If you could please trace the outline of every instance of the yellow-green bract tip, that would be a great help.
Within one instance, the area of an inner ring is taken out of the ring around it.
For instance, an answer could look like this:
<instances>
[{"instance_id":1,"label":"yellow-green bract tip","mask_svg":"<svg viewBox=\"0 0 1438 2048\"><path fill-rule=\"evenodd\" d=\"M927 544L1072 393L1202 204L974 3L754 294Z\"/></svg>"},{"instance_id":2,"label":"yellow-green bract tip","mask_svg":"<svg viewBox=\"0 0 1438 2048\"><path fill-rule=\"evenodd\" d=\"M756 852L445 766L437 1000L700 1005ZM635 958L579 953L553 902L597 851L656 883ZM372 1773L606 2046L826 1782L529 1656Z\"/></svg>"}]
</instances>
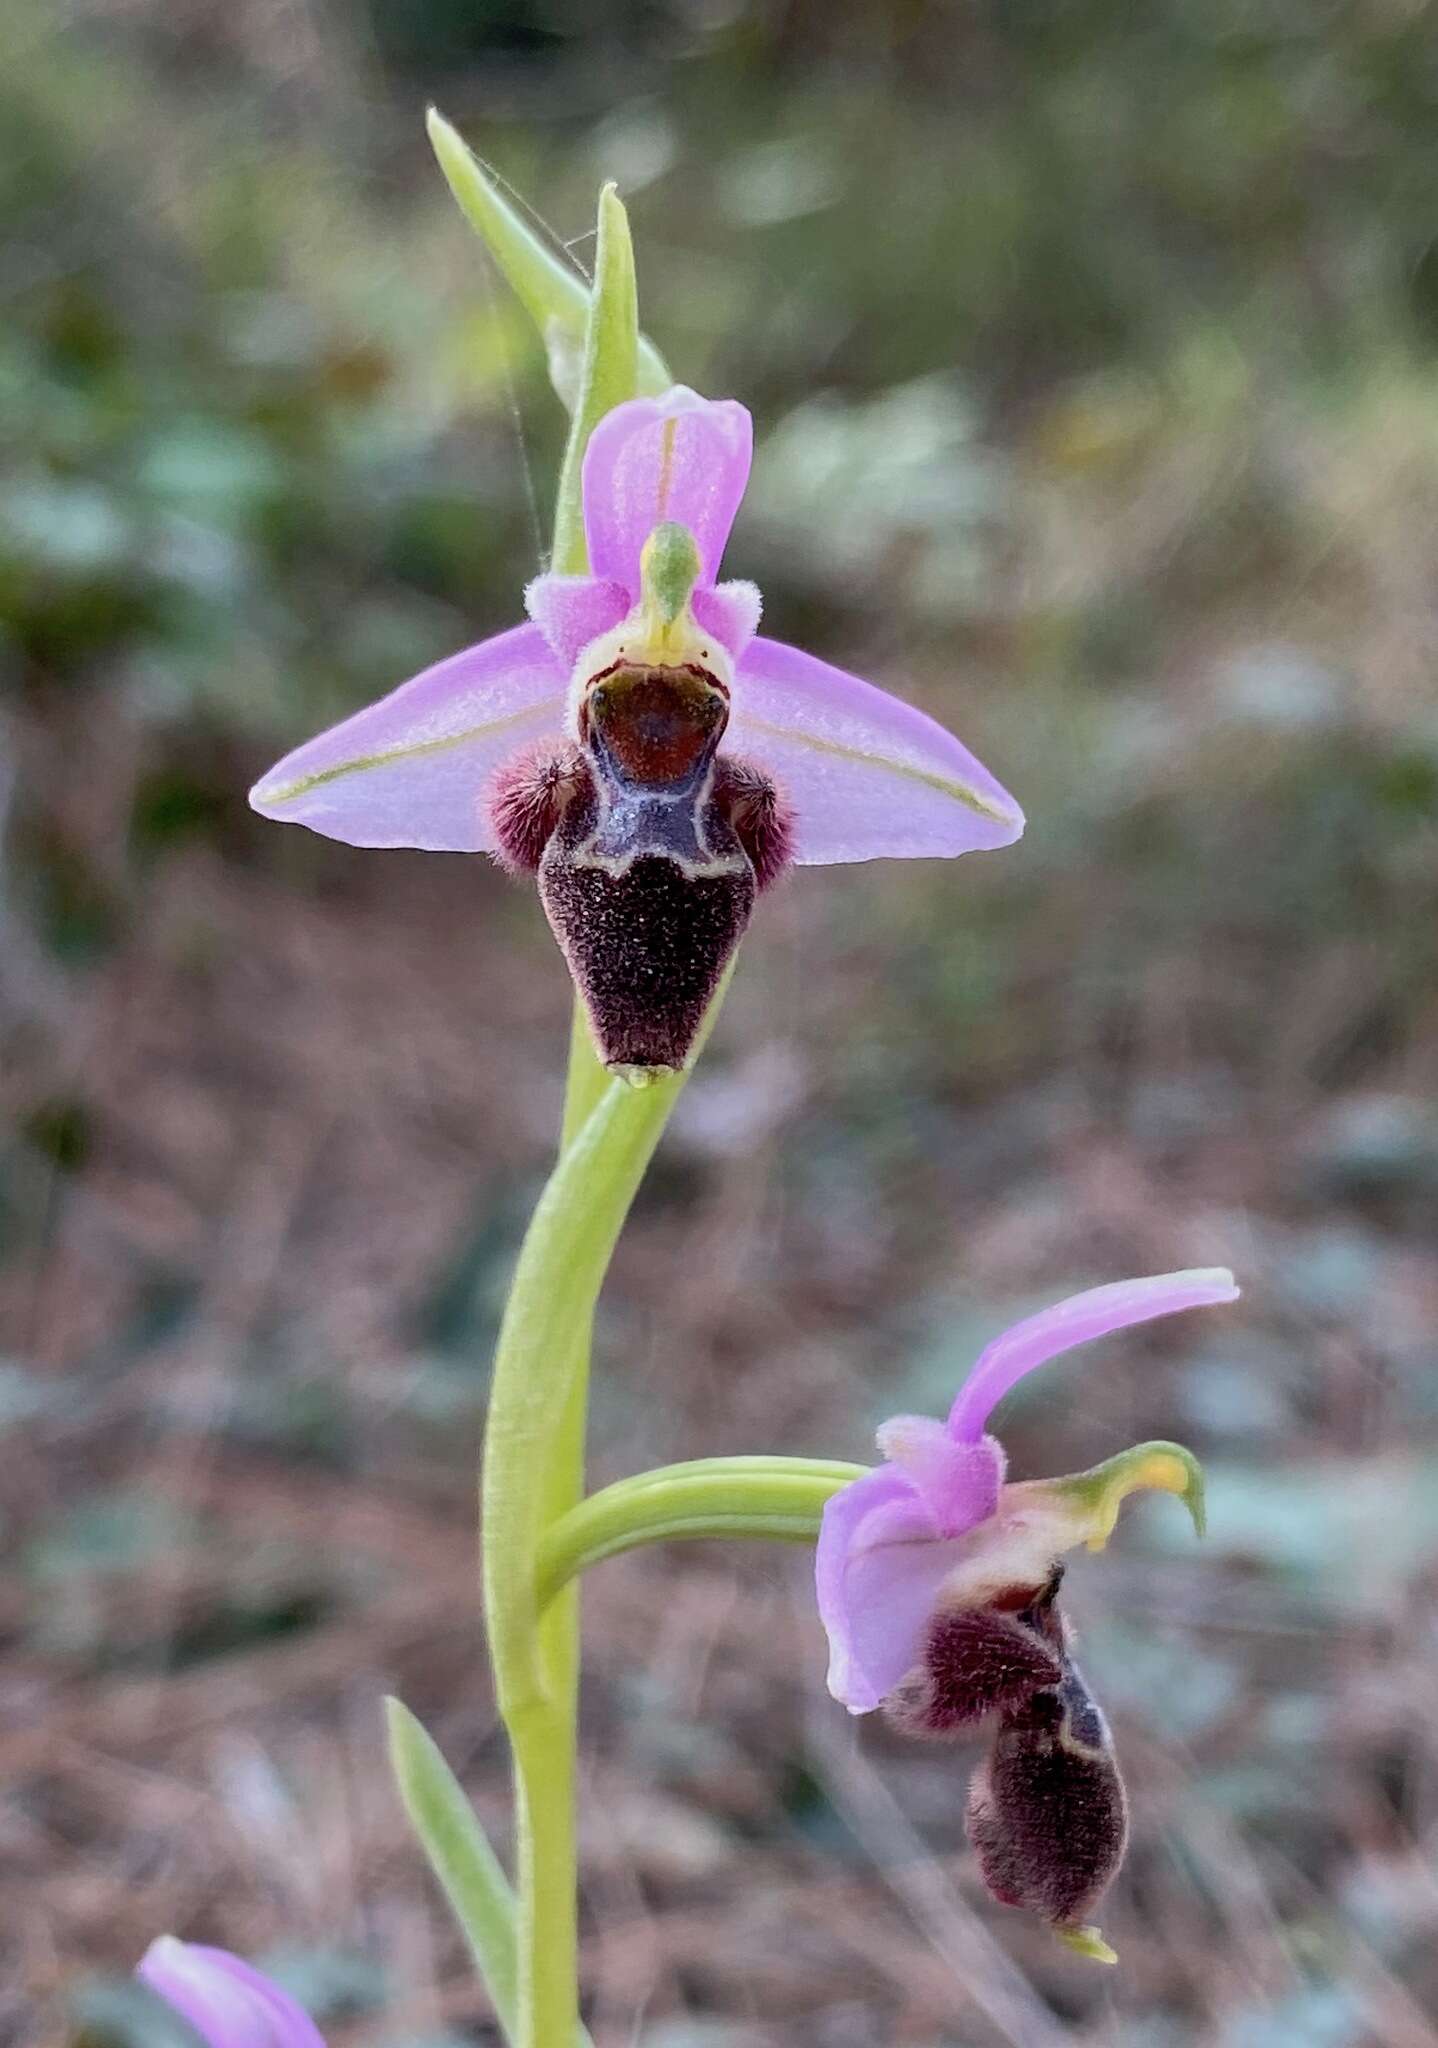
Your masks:
<instances>
[{"instance_id":1,"label":"yellow-green bract tip","mask_svg":"<svg viewBox=\"0 0 1438 2048\"><path fill-rule=\"evenodd\" d=\"M1105 1965L1116 1965L1119 1959L1117 1953L1105 1940L1096 1925L1086 1925L1081 1927L1057 1928L1055 1932L1060 1942L1078 1955Z\"/></svg>"},{"instance_id":2,"label":"yellow-green bract tip","mask_svg":"<svg viewBox=\"0 0 1438 2048\"><path fill-rule=\"evenodd\" d=\"M499 178L479 160L436 106L426 112L426 129L437 159L456 200L535 325L548 356L552 380L567 409L573 410L577 388L577 367L583 352L591 284L573 264L561 258L503 190ZM664 362L650 342L639 337L636 386L641 393L655 395L669 389L673 381ZM609 183L601 195L600 212L622 210L615 187Z\"/></svg>"}]
</instances>

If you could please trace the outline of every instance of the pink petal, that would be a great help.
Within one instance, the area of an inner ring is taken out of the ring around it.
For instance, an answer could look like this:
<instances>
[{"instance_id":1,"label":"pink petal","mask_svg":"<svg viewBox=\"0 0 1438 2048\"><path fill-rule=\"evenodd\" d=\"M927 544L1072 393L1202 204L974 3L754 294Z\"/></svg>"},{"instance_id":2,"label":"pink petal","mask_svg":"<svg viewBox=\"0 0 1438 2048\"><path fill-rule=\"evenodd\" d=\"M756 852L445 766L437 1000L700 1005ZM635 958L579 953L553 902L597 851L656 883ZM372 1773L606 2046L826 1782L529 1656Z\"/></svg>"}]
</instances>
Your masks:
<instances>
[{"instance_id":1,"label":"pink petal","mask_svg":"<svg viewBox=\"0 0 1438 2048\"><path fill-rule=\"evenodd\" d=\"M1023 832L1023 811L959 740L915 707L793 647L758 637L740 665L726 751L747 758L771 774L796 813L796 859L802 864L849 862L885 856L948 856L1011 844Z\"/></svg>"},{"instance_id":2,"label":"pink petal","mask_svg":"<svg viewBox=\"0 0 1438 2048\"><path fill-rule=\"evenodd\" d=\"M377 702L296 749L273 768L250 793L251 805L268 817L299 823L355 846L491 852L496 844L482 798L494 771L517 750L549 733L562 734L567 679L537 624L509 631L438 663Z\"/></svg>"},{"instance_id":3,"label":"pink petal","mask_svg":"<svg viewBox=\"0 0 1438 2048\"><path fill-rule=\"evenodd\" d=\"M871 1711L901 1682L917 1661L923 1637L942 1584L959 1559L962 1541L938 1538L929 1510L901 1472L885 1465L844 1487L824 1508L816 1554L816 1589L819 1612L830 1643L829 1691L855 1714Z\"/></svg>"},{"instance_id":4,"label":"pink petal","mask_svg":"<svg viewBox=\"0 0 1438 2048\"><path fill-rule=\"evenodd\" d=\"M167 1936L153 1942L135 1973L194 2029L209 2048L325 2048L322 2038L310 2015L263 1975L227 1951L184 1943Z\"/></svg>"},{"instance_id":5,"label":"pink petal","mask_svg":"<svg viewBox=\"0 0 1438 2048\"><path fill-rule=\"evenodd\" d=\"M546 574L534 579L525 590L525 608L544 634L556 658L568 676L582 648L620 623L631 609L631 599L621 584L597 578Z\"/></svg>"},{"instance_id":6,"label":"pink petal","mask_svg":"<svg viewBox=\"0 0 1438 2048\"><path fill-rule=\"evenodd\" d=\"M992 1438L981 1438L977 1443L957 1442L943 1423L927 1417L903 1415L883 1423L877 1434L878 1447L888 1462L898 1467L925 1505L938 1535L948 1537L960 1534L996 1512L1006 1462L1001 1446Z\"/></svg>"},{"instance_id":7,"label":"pink petal","mask_svg":"<svg viewBox=\"0 0 1438 2048\"><path fill-rule=\"evenodd\" d=\"M1024 1375L1059 1354L1115 1330L1193 1307L1234 1301L1239 1291L1227 1269L1193 1269L1101 1286L1076 1295L1012 1327L984 1349L952 1407L947 1424L950 1434L962 1442L978 1442L994 1407Z\"/></svg>"},{"instance_id":8,"label":"pink petal","mask_svg":"<svg viewBox=\"0 0 1438 2048\"><path fill-rule=\"evenodd\" d=\"M746 581L732 581L710 587L700 587L693 592L692 607L696 619L703 631L716 635L736 663L741 658L756 633L762 610L762 596L756 585Z\"/></svg>"},{"instance_id":9,"label":"pink petal","mask_svg":"<svg viewBox=\"0 0 1438 2048\"><path fill-rule=\"evenodd\" d=\"M667 520L685 525L693 533L702 563L701 583L713 583L748 477L752 452L752 418L736 400L709 401L678 385L659 398L635 399L615 408L595 427L586 452L583 474L584 513L591 569L595 576L613 579L637 596L641 549L656 524Z\"/></svg>"}]
</instances>

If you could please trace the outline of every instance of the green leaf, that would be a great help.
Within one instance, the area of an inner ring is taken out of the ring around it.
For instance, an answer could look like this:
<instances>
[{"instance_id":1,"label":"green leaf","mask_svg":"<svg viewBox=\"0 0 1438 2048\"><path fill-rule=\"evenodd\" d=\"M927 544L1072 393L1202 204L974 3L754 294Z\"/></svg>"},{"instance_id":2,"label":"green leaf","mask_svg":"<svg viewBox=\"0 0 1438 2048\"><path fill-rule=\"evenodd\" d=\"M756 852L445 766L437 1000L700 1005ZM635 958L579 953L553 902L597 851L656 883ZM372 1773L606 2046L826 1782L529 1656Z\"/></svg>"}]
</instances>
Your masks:
<instances>
[{"instance_id":1,"label":"green leaf","mask_svg":"<svg viewBox=\"0 0 1438 2048\"><path fill-rule=\"evenodd\" d=\"M432 1738L402 1702L392 1697L385 1701L391 1763L405 1809L431 1867L468 1942L507 2039L517 2039L516 1905L509 1883L469 1801ZM588 2032L581 2027L576 2037L579 2048L590 2048Z\"/></svg>"},{"instance_id":2,"label":"green leaf","mask_svg":"<svg viewBox=\"0 0 1438 2048\"><path fill-rule=\"evenodd\" d=\"M574 412L585 345L590 288L582 273L555 253L499 189L498 184L436 108L428 110L427 130L441 168L461 209L482 238L500 270L534 322L546 350L552 382L567 410ZM659 394L674 382L660 354L648 340L640 338L637 349L637 388L644 394Z\"/></svg>"}]
</instances>

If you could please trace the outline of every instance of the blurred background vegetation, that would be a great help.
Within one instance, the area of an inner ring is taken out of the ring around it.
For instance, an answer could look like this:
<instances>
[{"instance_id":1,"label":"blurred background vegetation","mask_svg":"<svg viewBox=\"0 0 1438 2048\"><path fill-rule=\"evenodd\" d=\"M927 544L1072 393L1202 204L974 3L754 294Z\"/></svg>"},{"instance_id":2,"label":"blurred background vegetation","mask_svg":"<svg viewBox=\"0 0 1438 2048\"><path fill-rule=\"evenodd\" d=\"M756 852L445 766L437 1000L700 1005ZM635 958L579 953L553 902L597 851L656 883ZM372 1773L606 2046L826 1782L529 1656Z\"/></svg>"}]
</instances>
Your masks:
<instances>
[{"instance_id":1,"label":"blurred background vegetation","mask_svg":"<svg viewBox=\"0 0 1438 2048\"><path fill-rule=\"evenodd\" d=\"M474 1629L472 1477L496 1307L555 1132L568 988L534 901L474 859L357 852L254 820L242 792L279 750L440 655L509 623L540 555L562 422L533 343L437 177L420 119L432 97L584 260L597 181L616 176L632 208L645 323L684 380L752 405L761 439L729 566L762 582L773 630L901 688L955 726L1027 804L1029 837L987 860L799 874L758 919L726 1018L622 1247L604 1314L595 1468L760 1446L860 1455L882 1414L941 1406L986 1333L1073 1285L1184 1264L1232 1263L1242 1307L1114 1342L1026 1388L1006 1430L1019 1473L1079 1467L1142 1435L1184 1436L1210 1463L1212 1539L1196 1553L1171 1505L1138 1509L1108 1558L1076 1570L1073 1605L1133 1783L1136 1846L1105 1920L1124 1967L1089 1972L980 1893L961 1836L966 1753L907 1749L828 1703L799 1559L697 1548L610 1564L589 1593L585 1984L601 2048L945 2048L1070 2043L1279 2048L1438 2043L1438 1630L1438 690L1438 31L1422 1L923 0L528 0L10 0L0 112L5 318L0 334L0 1317L0 2041L155 2047L160 2028L124 1975L161 1928L247 1950L287 1976L346 2048L462 2048L498 2038L396 1813L380 1761L378 1692L397 1688L432 1726L501 1836L506 1772Z\"/></svg>"}]
</instances>

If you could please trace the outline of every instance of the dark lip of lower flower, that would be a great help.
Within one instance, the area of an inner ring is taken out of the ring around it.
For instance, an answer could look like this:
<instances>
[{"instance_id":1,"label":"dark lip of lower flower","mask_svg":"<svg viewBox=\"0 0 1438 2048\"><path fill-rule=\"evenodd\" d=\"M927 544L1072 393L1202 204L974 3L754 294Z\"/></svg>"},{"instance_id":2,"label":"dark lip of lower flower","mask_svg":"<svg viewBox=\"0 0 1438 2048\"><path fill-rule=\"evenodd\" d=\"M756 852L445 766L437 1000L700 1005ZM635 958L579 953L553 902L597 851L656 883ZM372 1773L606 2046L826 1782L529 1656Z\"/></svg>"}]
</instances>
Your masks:
<instances>
[{"instance_id":1,"label":"dark lip of lower flower","mask_svg":"<svg viewBox=\"0 0 1438 2048\"><path fill-rule=\"evenodd\" d=\"M1086 1923L1121 1867L1128 1843L1128 1801L1105 1718L1076 1665L1065 1654L1058 1683L1037 1689L1023 1704L1001 1716L989 1750L974 1771L968 1799L967 1828L986 1885L998 1902L1032 1911L1079 1951L1104 1962L1116 1960L1097 1929Z\"/></svg>"},{"instance_id":2,"label":"dark lip of lower flower","mask_svg":"<svg viewBox=\"0 0 1438 2048\"><path fill-rule=\"evenodd\" d=\"M962 1608L938 1611L931 1620L918 1666L884 1702L885 1717L904 1734L942 1740L980 1729L1000 1714L1020 1710L1040 1691L1058 1684L1063 1672L1062 1646L1031 1618L1033 1612Z\"/></svg>"},{"instance_id":3,"label":"dark lip of lower flower","mask_svg":"<svg viewBox=\"0 0 1438 2048\"><path fill-rule=\"evenodd\" d=\"M1064 1568L1059 1562L1038 1585L1013 1586L982 1607L939 1606L928 1626L919 1665L884 1702L885 1717L900 1733L944 1742L988 1734L988 1750L973 1772L968 1799L968 1829L985 1883L998 1902L1032 1911L1093 1957L1111 1955L1098 1932L1083 1925L1118 1871L1127 1843L1127 1802L1107 1723L1071 1654L1069 1627L1057 1603Z\"/></svg>"}]
</instances>

